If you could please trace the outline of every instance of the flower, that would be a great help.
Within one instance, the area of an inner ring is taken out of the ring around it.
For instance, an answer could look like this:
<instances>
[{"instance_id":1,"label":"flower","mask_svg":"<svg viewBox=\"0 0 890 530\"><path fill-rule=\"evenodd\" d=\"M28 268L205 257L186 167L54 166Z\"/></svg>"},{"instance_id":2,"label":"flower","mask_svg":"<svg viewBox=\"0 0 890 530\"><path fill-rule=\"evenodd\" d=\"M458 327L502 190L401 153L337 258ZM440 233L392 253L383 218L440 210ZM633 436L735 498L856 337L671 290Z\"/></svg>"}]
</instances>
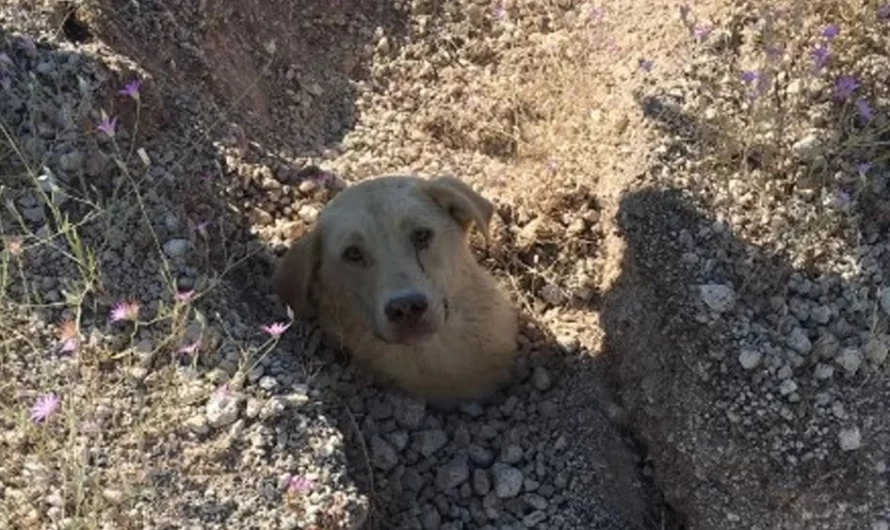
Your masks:
<instances>
[{"instance_id":1,"label":"flower","mask_svg":"<svg viewBox=\"0 0 890 530\"><path fill-rule=\"evenodd\" d=\"M50 393L39 397L31 409L30 419L35 422L39 423L45 421L60 408L60 398L54 393Z\"/></svg>"},{"instance_id":2,"label":"flower","mask_svg":"<svg viewBox=\"0 0 890 530\"><path fill-rule=\"evenodd\" d=\"M550 175L555 175L558 169L558 164L556 160L552 159L549 159L546 165L547 169L547 170Z\"/></svg>"},{"instance_id":3,"label":"flower","mask_svg":"<svg viewBox=\"0 0 890 530\"><path fill-rule=\"evenodd\" d=\"M822 36L830 41L837 37L840 31L836 25L829 25L824 28L822 32Z\"/></svg>"},{"instance_id":4,"label":"flower","mask_svg":"<svg viewBox=\"0 0 890 530\"><path fill-rule=\"evenodd\" d=\"M194 290L190 290L186 291L180 291L175 293L174 297L176 301L184 303L189 301L194 296L195 292Z\"/></svg>"},{"instance_id":5,"label":"flower","mask_svg":"<svg viewBox=\"0 0 890 530\"><path fill-rule=\"evenodd\" d=\"M70 338L63 341L59 348L60 353L68 354L72 353L76 350L79 345L79 340L76 338Z\"/></svg>"},{"instance_id":6,"label":"flower","mask_svg":"<svg viewBox=\"0 0 890 530\"><path fill-rule=\"evenodd\" d=\"M291 493L303 493L307 492L311 489L313 485L311 480L305 477L301 476L293 476L288 480L287 491Z\"/></svg>"},{"instance_id":7,"label":"flower","mask_svg":"<svg viewBox=\"0 0 890 530\"><path fill-rule=\"evenodd\" d=\"M640 59L639 62L639 66L646 72L650 72L654 64L653 60L647 59Z\"/></svg>"},{"instance_id":8,"label":"flower","mask_svg":"<svg viewBox=\"0 0 890 530\"><path fill-rule=\"evenodd\" d=\"M122 301L117 304L111 311L110 316L112 322L117 322L127 320L135 320L138 316L140 306L138 302Z\"/></svg>"},{"instance_id":9,"label":"flower","mask_svg":"<svg viewBox=\"0 0 890 530\"><path fill-rule=\"evenodd\" d=\"M872 164L868 162L862 162L856 165L859 176L864 177L872 167Z\"/></svg>"},{"instance_id":10,"label":"flower","mask_svg":"<svg viewBox=\"0 0 890 530\"><path fill-rule=\"evenodd\" d=\"M877 17L881 20L885 20L890 18L890 4L884 4L879 6L877 12Z\"/></svg>"},{"instance_id":11,"label":"flower","mask_svg":"<svg viewBox=\"0 0 890 530\"><path fill-rule=\"evenodd\" d=\"M758 79L758 72L749 70L742 72L741 77L743 81L747 84L751 84Z\"/></svg>"},{"instance_id":12,"label":"flower","mask_svg":"<svg viewBox=\"0 0 890 530\"><path fill-rule=\"evenodd\" d=\"M495 13L495 19L499 21L505 20L506 16L506 9L502 6L504 5L501 5L496 8Z\"/></svg>"},{"instance_id":13,"label":"flower","mask_svg":"<svg viewBox=\"0 0 890 530\"><path fill-rule=\"evenodd\" d=\"M291 325L278 322L276 322L269 325L265 325L262 329L268 334L276 338L281 336Z\"/></svg>"},{"instance_id":14,"label":"flower","mask_svg":"<svg viewBox=\"0 0 890 530\"><path fill-rule=\"evenodd\" d=\"M231 388L229 383L224 383L216 389L211 397L212 400L217 402L222 401L228 398L231 394Z\"/></svg>"},{"instance_id":15,"label":"flower","mask_svg":"<svg viewBox=\"0 0 890 530\"><path fill-rule=\"evenodd\" d=\"M116 128L117 118L116 117L110 118L105 117L96 128L109 136L114 137Z\"/></svg>"},{"instance_id":16,"label":"flower","mask_svg":"<svg viewBox=\"0 0 890 530\"><path fill-rule=\"evenodd\" d=\"M179 348L178 353L185 355L191 355L197 352L200 347L202 342L200 338L199 338L192 343L185 345Z\"/></svg>"},{"instance_id":17,"label":"flower","mask_svg":"<svg viewBox=\"0 0 890 530\"><path fill-rule=\"evenodd\" d=\"M124 85L124 88L119 91L119 94L123 95L128 96L138 101L139 97L139 91L141 83L138 79L134 79Z\"/></svg>"},{"instance_id":18,"label":"flower","mask_svg":"<svg viewBox=\"0 0 890 530\"><path fill-rule=\"evenodd\" d=\"M14 256L20 256L23 251L23 238L20 236L13 236L6 241L6 248L9 253Z\"/></svg>"},{"instance_id":19,"label":"flower","mask_svg":"<svg viewBox=\"0 0 890 530\"><path fill-rule=\"evenodd\" d=\"M838 190L835 194L835 202L838 207L843 208L847 207L851 202L852 199L848 193L842 190Z\"/></svg>"},{"instance_id":20,"label":"flower","mask_svg":"<svg viewBox=\"0 0 890 530\"><path fill-rule=\"evenodd\" d=\"M856 103L857 110L860 117L863 121L867 122L871 121L874 117L874 111L868 102L864 98L860 98Z\"/></svg>"},{"instance_id":21,"label":"flower","mask_svg":"<svg viewBox=\"0 0 890 530\"><path fill-rule=\"evenodd\" d=\"M694 30L694 34L697 39L701 40L705 40L712 32L712 28L702 25L698 25Z\"/></svg>"},{"instance_id":22,"label":"flower","mask_svg":"<svg viewBox=\"0 0 890 530\"><path fill-rule=\"evenodd\" d=\"M812 50L811 54L814 61L814 68L816 72L822 69L827 63L830 57L830 53L827 47L821 44Z\"/></svg>"},{"instance_id":23,"label":"flower","mask_svg":"<svg viewBox=\"0 0 890 530\"><path fill-rule=\"evenodd\" d=\"M839 100L847 100L860 85L858 81L852 76L845 75L839 77L835 85L835 98Z\"/></svg>"}]
</instances>

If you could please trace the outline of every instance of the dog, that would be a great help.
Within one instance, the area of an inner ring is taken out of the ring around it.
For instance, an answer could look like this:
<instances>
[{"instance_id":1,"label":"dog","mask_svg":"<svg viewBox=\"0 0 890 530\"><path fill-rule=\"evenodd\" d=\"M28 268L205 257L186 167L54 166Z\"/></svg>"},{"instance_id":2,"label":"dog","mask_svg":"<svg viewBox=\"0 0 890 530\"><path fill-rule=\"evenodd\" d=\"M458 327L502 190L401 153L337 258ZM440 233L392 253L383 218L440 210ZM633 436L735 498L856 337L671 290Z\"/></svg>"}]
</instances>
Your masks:
<instances>
[{"instance_id":1,"label":"dog","mask_svg":"<svg viewBox=\"0 0 890 530\"><path fill-rule=\"evenodd\" d=\"M276 265L272 280L273 289L295 319L317 317L324 333L338 341L361 368L365 367L378 382L393 385L415 396L447 406L464 400L482 400L492 395L506 381L518 350L518 312L494 278L476 261L469 244L470 231L475 224L489 244L489 230L494 205L456 177L381 176L347 187L332 199L322 211L313 228L293 243Z\"/></svg>"}]
</instances>

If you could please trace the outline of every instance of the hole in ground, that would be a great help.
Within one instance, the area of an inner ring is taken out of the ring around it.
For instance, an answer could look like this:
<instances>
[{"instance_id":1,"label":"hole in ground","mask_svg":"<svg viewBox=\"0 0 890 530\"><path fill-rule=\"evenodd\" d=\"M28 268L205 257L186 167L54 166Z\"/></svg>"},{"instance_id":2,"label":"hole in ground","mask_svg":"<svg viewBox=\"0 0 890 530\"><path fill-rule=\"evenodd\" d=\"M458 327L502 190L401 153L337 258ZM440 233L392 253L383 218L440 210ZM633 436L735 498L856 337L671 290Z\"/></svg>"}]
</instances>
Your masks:
<instances>
[{"instance_id":1,"label":"hole in ground","mask_svg":"<svg viewBox=\"0 0 890 530\"><path fill-rule=\"evenodd\" d=\"M64 16L62 23L62 32L67 40L74 43L81 43L89 41L93 36L87 24L78 17L78 8L66 2L61 5Z\"/></svg>"}]
</instances>

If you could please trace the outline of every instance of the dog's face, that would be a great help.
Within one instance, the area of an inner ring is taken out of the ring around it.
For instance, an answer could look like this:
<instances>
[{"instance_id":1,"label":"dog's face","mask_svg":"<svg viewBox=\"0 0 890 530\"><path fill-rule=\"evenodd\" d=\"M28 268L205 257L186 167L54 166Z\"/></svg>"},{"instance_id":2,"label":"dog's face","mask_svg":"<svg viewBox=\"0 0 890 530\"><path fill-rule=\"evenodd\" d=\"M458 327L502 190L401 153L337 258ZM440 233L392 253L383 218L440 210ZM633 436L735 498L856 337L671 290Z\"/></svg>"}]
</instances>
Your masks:
<instances>
[{"instance_id":1,"label":"dog's face","mask_svg":"<svg viewBox=\"0 0 890 530\"><path fill-rule=\"evenodd\" d=\"M273 281L277 293L298 318L314 315L320 301L337 308L334 315L322 315L336 320L338 313L360 323L380 340L389 343L409 344L420 342L433 335L449 318L450 306L448 289L456 287L467 258L469 230L474 223L488 236L487 228L493 212L492 205L461 181L449 177L427 180L411 177L384 177L363 182L344 190L327 205L313 230L295 243L287 252L276 270Z\"/></svg>"}]
</instances>

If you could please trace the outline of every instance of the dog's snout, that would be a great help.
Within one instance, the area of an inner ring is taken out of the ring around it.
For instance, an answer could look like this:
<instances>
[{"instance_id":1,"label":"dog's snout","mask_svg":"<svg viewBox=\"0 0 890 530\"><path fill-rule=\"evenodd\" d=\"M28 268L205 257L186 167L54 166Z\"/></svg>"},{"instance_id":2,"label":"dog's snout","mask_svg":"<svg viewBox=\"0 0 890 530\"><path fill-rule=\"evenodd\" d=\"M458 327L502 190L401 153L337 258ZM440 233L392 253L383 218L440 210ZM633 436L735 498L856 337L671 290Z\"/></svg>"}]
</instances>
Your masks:
<instances>
[{"instance_id":1,"label":"dog's snout","mask_svg":"<svg viewBox=\"0 0 890 530\"><path fill-rule=\"evenodd\" d=\"M423 294L417 293L410 293L393 298L386 303L384 311L389 321L396 324L408 322L420 319L427 310L429 305L428 300Z\"/></svg>"}]
</instances>

